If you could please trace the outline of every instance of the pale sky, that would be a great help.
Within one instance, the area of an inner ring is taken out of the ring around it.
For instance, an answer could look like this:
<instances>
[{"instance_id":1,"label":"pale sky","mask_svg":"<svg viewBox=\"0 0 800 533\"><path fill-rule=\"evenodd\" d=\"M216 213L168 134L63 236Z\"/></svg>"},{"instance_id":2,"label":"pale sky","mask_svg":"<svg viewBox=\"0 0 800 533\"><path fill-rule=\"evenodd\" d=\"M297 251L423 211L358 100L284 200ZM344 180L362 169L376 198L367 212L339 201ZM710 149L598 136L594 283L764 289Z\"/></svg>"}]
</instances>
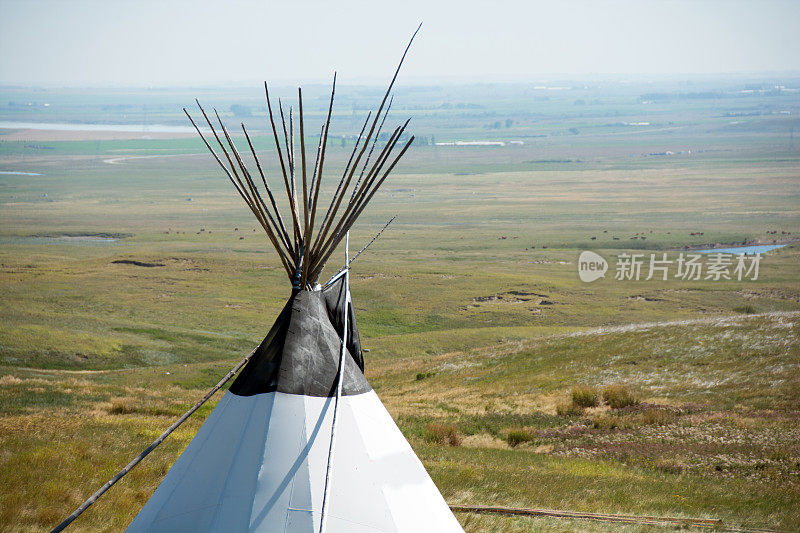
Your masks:
<instances>
[{"instance_id":1,"label":"pale sky","mask_svg":"<svg viewBox=\"0 0 800 533\"><path fill-rule=\"evenodd\" d=\"M0 0L0 84L175 86L193 84L247 84L261 80L297 83L327 82L335 68L344 83L385 83L417 23L424 24L404 67L404 85L417 82L534 80L552 74L587 76L595 74L688 74L800 72L800 0L619 0L483 1L473 0L317 1L274 2L270 1L36 0Z\"/></svg>"}]
</instances>

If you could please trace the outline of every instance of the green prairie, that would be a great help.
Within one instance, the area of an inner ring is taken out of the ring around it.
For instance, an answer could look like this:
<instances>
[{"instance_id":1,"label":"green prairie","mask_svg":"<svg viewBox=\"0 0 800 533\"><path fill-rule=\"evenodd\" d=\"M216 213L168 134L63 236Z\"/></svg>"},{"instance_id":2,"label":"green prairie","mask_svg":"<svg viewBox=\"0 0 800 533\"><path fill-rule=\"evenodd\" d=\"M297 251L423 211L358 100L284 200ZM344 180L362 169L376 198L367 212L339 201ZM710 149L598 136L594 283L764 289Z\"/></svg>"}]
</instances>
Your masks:
<instances>
[{"instance_id":1,"label":"green prairie","mask_svg":"<svg viewBox=\"0 0 800 533\"><path fill-rule=\"evenodd\" d=\"M726 526L800 529L800 249L800 153L793 135L800 99L794 91L739 93L737 81L719 80L688 95L680 86L585 88L545 96L522 86L427 88L399 92L390 120L413 115L412 129L419 139L350 236L357 250L395 213L399 216L382 237L353 264L352 287L370 381L450 503L536 507L612 513L721 518ZM38 175L0 174L0 480L0 531L36 531L54 526L192 404L263 337L291 290L268 242L200 142L194 138L26 140L24 131L0 130L0 170ZM143 93L45 91L49 108L0 105L2 120L180 124L180 105L190 101L189 92ZM787 245L762 257L758 280L615 280L614 266L621 252L677 256L688 249L774 241ZM217 401L213 400L74 524L75 531L119 530L133 518ZM331 194L374 90L354 87L344 91L322 195ZM540 518L508 518L459 514L467 531L639 531L658 529ZM269 139L258 126L262 103L246 92L205 91L202 101L251 106L253 117L245 117L273 184L279 185ZM611 264L605 278L586 284L577 279L577 258L582 250L596 251ZM503 146L438 146L459 140L524 141ZM0 101L34 99L23 90L1 89ZM309 121L319 122L325 102L310 99ZM336 254L326 273L336 272L342 254ZM608 401L624 389L624 405Z\"/></svg>"}]
</instances>

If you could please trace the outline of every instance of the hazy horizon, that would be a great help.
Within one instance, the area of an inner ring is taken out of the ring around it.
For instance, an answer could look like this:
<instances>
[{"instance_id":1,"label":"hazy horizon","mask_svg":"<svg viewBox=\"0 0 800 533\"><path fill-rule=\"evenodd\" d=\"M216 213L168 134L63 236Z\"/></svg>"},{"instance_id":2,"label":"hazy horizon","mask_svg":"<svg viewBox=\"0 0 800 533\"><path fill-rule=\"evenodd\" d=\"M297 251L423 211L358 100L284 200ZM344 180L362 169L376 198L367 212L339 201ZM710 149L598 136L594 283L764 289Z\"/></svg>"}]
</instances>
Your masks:
<instances>
[{"instance_id":1,"label":"hazy horizon","mask_svg":"<svg viewBox=\"0 0 800 533\"><path fill-rule=\"evenodd\" d=\"M544 83L564 83L650 84L657 86L663 83L736 82L750 82L787 81L800 83L800 70L764 71L724 73L680 73L664 74L632 73L597 74L565 73L543 73L520 78L496 76L490 79L478 80L467 77L452 76L448 77L414 77L404 76L400 85L396 87L395 92L405 87L462 87L492 85L518 85ZM267 79L255 78L245 80L181 82L154 84L144 84L132 82L111 83L71 83L61 82L17 83L0 81L0 89L78 90L82 89L111 90L155 90L178 91L192 89L211 90L215 89L250 90L256 85L263 87L264 80L268 82L271 90L293 89L301 84L289 78L272 77ZM383 89L391 78L391 71L385 77L364 77L343 81L341 73L337 73L337 91L362 88ZM330 88L331 79L302 82L303 88Z\"/></svg>"},{"instance_id":2,"label":"hazy horizon","mask_svg":"<svg viewBox=\"0 0 800 533\"><path fill-rule=\"evenodd\" d=\"M385 84L411 34L421 20L424 25L404 65L403 84L492 83L540 81L551 79L584 79L728 76L790 76L800 74L800 33L793 27L800 18L800 3L782 0L756 2L711 0L688 1L622 0L601 3L579 0L564 2L413 2L386 8L362 1L350 1L333 6L316 0L292 6L243 1L220 4L209 2L138 2L82 0L68 3L55 0L0 0L0 86L137 87L243 86L266 79L276 84L328 84L335 68L343 85Z\"/></svg>"}]
</instances>

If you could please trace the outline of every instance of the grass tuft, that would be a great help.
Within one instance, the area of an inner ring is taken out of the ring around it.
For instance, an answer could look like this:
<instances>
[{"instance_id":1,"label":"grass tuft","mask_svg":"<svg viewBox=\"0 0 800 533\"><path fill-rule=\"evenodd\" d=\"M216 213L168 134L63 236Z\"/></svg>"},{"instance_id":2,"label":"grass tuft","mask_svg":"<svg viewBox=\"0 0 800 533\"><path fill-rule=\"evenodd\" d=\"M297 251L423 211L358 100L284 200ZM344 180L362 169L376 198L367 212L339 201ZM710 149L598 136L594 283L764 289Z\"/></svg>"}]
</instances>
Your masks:
<instances>
[{"instance_id":1,"label":"grass tuft","mask_svg":"<svg viewBox=\"0 0 800 533\"><path fill-rule=\"evenodd\" d=\"M111 405L108 410L109 414L129 414L135 412L135 409L133 405L134 399L126 397L122 398L111 398Z\"/></svg>"},{"instance_id":2,"label":"grass tuft","mask_svg":"<svg viewBox=\"0 0 800 533\"><path fill-rule=\"evenodd\" d=\"M616 429L620 427L620 421L619 417L615 416L599 416L592 419L592 426L594 429L609 430Z\"/></svg>"},{"instance_id":3,"label":"grass tuft","mask_svg":"<svg viewBox=\"0 0 800 533\"><path fill-rule=\"evenodd\" d=\"M599 395L597 389L590 387L578 387L572 389L572 404L577 407L585 408L592 407L596 407L599 405L600 401Z\"/></svg>"},{"instance_id":4,"label":"grass tuft","mask_svg":"<svg viewBox=\"0 0 800 533\"><path fill-rule=\"evenodd\" d=\"M581 406L577 406L573 403L565 403L557 405L556 410L557 415L561 417L575 417L583 415L584 410Z\"/></svg>"},{"instance_id":5,"label":"grass tuft","mask_svg":"<svg viewBox=\"0 0 800 533\"><path fill-rule=\"evenodd\" d=\"M5 386L14 385L22 383L22 380L12 375L7 375L0 377L0 386Z\"/></svg>"},{"instance_id":6,"label":"grass tuft","mask_svg":"<svg viewBox=\"0 0 800 533\"><path fill-rule=\"evenodd\" d=\"M675 418L675 414L669 410L656 408L646 408L642 414L642 422L647 425L664 426L673 422Z\"/></svg>"},{"instance_id":7,"label":"grass tuft","mask_svg":"<svg viewBox=\"0 0 800 533\"><path fill-rule=\"evenodd\" d=\"M530 430L523 428L513 428L508 431L507 442L512 448L524 443L534 440L534 435Z\"/></svg>"},{"instance_id":8,"label":"grass tuft","mask_svg":"<svg viewBox=\"0 0 800 533\"><path fill-rule=\"evenodd\" d=\"M659 471L670 474L676 474L678 475L683 474L686 468L684 464L677 460L673 459L658 459L654 464L654 468Z\"/></svg>"},{"instance_id":9,"label":"grass tuft","mask_svg":"<svg viewBox=\"0 0 800 533\"><path fill-rule=\"evenodd\" d=\"M630 406L637 405L639 401L628 388L623 385L609 385L603 391L603 400L613 409L620 409Z\"/></svg>"},{"instance_id":10,"label":"grass tuft","mask_svg":"<svg viewBox=\"0 0 800 533\"><path fill-rule=\"evenodd\" d=\"M427 425L425 432L425 441L432 444L446 445L456 447L461 445L461 438L455 425L451 424L440 423L432 422Z\"/></svg>"},{"instance_id":11,"label":"grass tuft","mask_svg":"<svg viewBox=\"0 0 800 533\"><path fill-rule=\"evenodd\" d=\"M164 416L173 417L180 416L186 408L178 404L168 405L160 405L149 403L144 405L136 399L131 397L116 397L111 399L111 403L107 413L115 415L136 414L148 416Z\"/></svg>"}]
</instances>

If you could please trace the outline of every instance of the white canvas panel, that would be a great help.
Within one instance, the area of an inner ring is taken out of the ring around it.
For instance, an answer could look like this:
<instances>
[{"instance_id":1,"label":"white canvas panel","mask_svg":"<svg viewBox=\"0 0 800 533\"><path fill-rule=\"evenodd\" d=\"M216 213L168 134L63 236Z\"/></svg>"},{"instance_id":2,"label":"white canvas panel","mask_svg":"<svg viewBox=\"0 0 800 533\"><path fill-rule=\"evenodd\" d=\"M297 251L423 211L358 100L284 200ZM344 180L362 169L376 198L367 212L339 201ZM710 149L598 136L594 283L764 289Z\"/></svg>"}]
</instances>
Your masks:
<instances>
[{"instance_id":1,"label":"white canvas panel","mask_svg":"<svg viewBox=\"0 0 800 533\"><path fill-rule=\"evenodd\" d=\"M275 531L284 532L284 525L289 517L290 501L294 493L301 493L310 490L308 468L305 458L309 450L317 440L312 427L310 443L306 429L307 414L303 396L274 392L268 394L275 397L275 404L262 459L263 464L259 473L256 490L253 498L248 531L263 533ZM295 517L295 522L307 524L303 531L311 531L309 517Z\"/></svg>"},{"instance_id":2,"label":"white canvas panel","mask_svg":"<svg viewBox=\"0 0 800 533\"><path fill-rule=\"evenodd\" d=\"M248 525L241 516L249 516L255 480L263 459L263 449L273 397L269 395L242 397L226 393L184 452L178 459L152 497L130 525L128 531L168 532L211 531L216 529L221 514L230 518L225 527L245 529Z\"/></svg>"},{"instance_id":3,"label":"white canvas panel","mask_svg":"<svg viewBox=\"0 0 800 533\"><path fill-rule=\"evenodd\" d=\"M228 392L127 531L301 533L317 533L319 527L335 398L313 397L273 392L251 396L238 396ZM334 459L328 503L328 533L423 532L447 533L463 531L417 457L374 392L340 398Z\"/></svg>"},{"instance_id":4,"label":"white canvas panel","mask_svg":"<svg viewBox=\"0 0 800 533\"><path fill-rule=\"evenodd\" d=\"M363 441L365 454L353 461L348 470L368 474L374 486L381 487L381 495L391 513L396 531L426 531L453 532L462 530L443 498L415 453L374 391L348 399L347 410L353 418L348 428Z\"/></svg>"}]
</instances>

